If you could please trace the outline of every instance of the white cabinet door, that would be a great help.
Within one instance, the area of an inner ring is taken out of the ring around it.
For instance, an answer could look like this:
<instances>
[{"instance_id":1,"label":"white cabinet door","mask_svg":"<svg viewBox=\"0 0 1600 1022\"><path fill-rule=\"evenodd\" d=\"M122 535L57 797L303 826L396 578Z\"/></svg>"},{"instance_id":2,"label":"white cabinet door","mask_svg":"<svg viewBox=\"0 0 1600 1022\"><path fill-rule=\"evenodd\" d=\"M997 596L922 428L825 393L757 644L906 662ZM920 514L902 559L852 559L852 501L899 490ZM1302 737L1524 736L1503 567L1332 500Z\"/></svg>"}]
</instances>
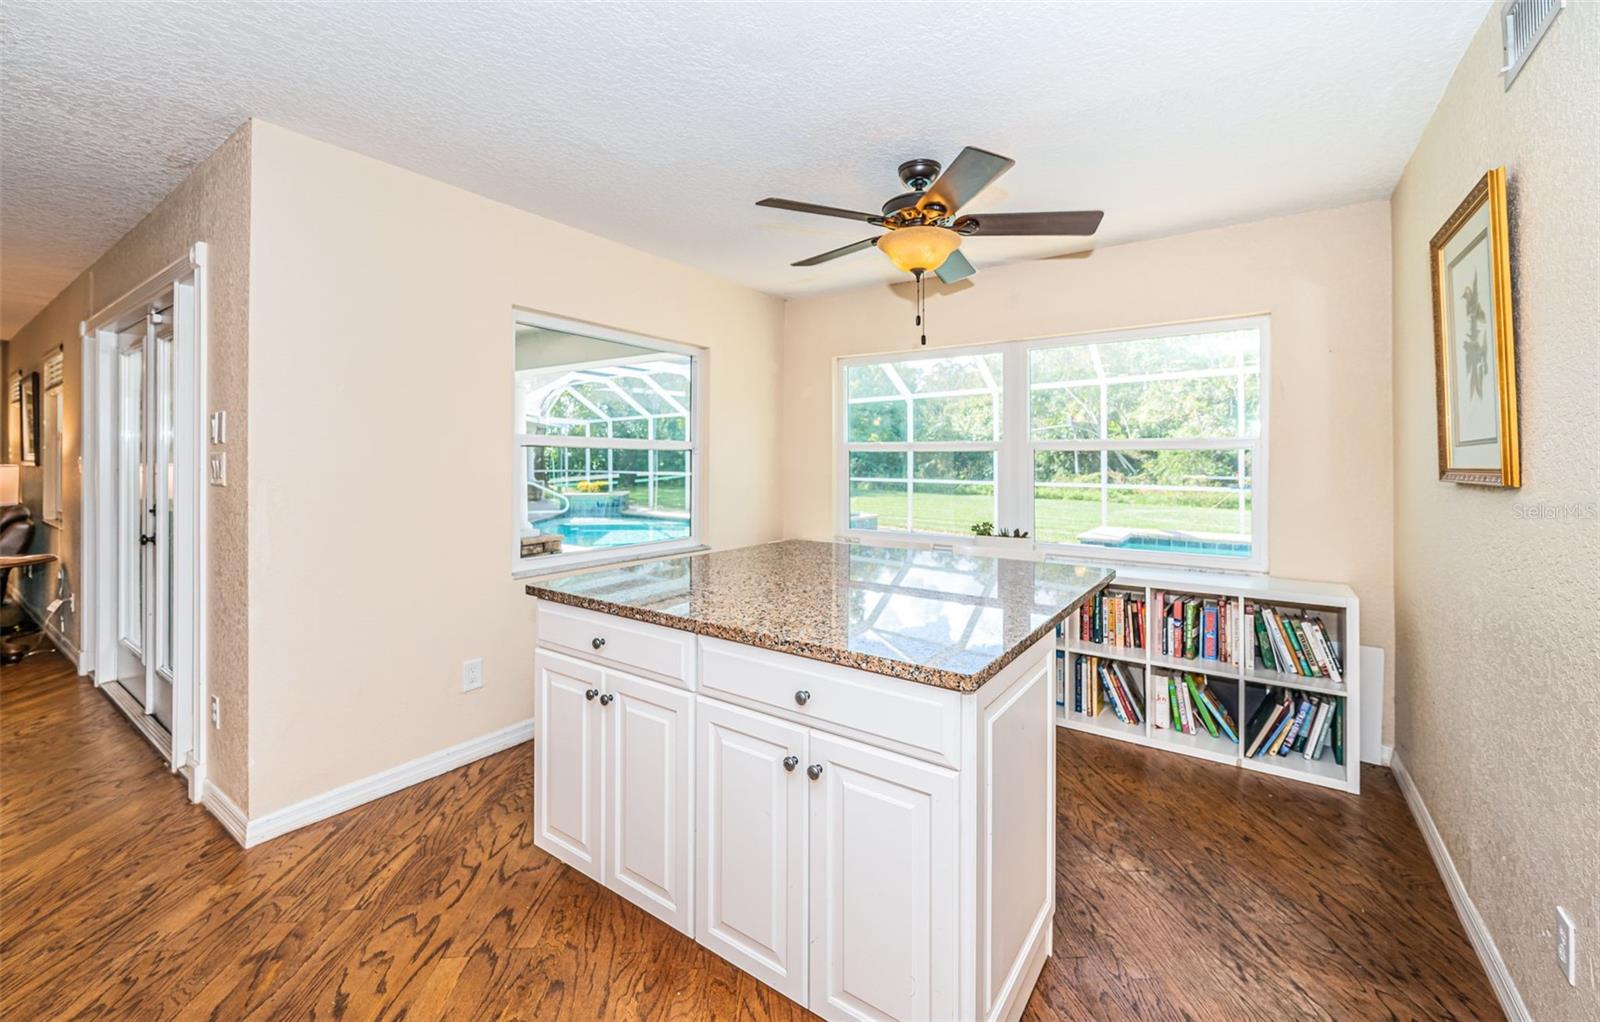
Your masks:
<instances>
[{"instance_id":1,"label":"white cabinet door","mask_svg":"<svg viewBox=\"0 0 1600 1022\"><path fill-rule=\"evenodd\" d=\"M693 935L692 869L693 795L693 695L686 691L608 670L600 703L604 733L606 838L605 883L609 888L686 934Z\"/></svg>"},{"instance_id":2,"label":"white cabinet door","mask_svg":"<svg viewBox=\"0 0 1600 1022\"><path fill-rule=\"evenodd\" d=\"M794 724L703 698L697 701L699 773L698 833L697 842L698 910L697 941L797 1002L806 1002L806 871L807 729Z\"/></svg>"},{"instance_id":3,"label":"white cabinet door","mask_svg":"<svg viewBox=\"0 0 1600 1022\"><path fill-rule=\"evenodd\" d=\"M953 1019L961 1016L957 1003L959 876L959 793L956 773L812 731L810 743L810 900L809 1010L830 1019Z\"/></svg>"},{"instance_id":4,"label":"white cabinet door","mask_svg":"<svg viewBox=\"0 0 1600 1022\"><path fill-rule=\"evenodd\" d=\"M540 648L536 650L535 765L535 844L595 880L602 879L602 781L600 696L603 677L600 668Z\"/></svg>"}]
</instances>

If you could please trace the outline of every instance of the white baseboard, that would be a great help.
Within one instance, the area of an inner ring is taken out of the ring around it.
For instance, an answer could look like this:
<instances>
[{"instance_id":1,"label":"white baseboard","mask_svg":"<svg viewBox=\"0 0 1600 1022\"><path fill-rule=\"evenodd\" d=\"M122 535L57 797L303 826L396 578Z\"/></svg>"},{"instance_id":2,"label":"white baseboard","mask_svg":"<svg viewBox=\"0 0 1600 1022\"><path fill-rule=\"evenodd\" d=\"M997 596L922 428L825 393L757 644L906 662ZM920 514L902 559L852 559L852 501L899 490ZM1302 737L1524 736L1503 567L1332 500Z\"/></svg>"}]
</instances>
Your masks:
<instances>
[{"instance_id":1,"label":"white baseboard","mask_svg":"<svg viewBox=\"0 0 1600 1022\"><path fill-rule=\"evenodd\" d=\"M1531 1022L1531 1017L1487 927L1471 899L1420 793L1398 754L1390 752L1390 766L1431 853L1460 919L1499 1000L1502 1009L1510 1022Z\"/></svg>"},{"instance_id":2,"label":"white baseboard","mask_svg":"<svg viewBox=\"0 0 1600 1022\"><path fill-rule=\"evenodd\" d=\"M247 848L348 810L485 757L531 740L534 734L533 720L529 719L435 752L248 821L244 827L241 843ZM219 814L226 827L230 824Z\"/></svg>"},{"instance_id":3,"label":"white baseboard","mask_svg":"<svg viewBox=\"0 0 1600 1022\"><path fill-rule=\"evenodd\" d=\"M1382 745L1380 750L1381 760L1380 766L1391 766L1394 756L1393 746L1389 745Z\"/></svg>"},{"instance_id":4,"label":"white baseboard","mask_svg":"<svg viewBox=\"0 0 1600 1022\"><path fill-rule=\"evenodd\" d=\"M248 847L247 838L248 820L243 811L208 780L204 783L201 801L203 806L215 816L231 836L243 846Z\"/></svg>"}]
</instances>

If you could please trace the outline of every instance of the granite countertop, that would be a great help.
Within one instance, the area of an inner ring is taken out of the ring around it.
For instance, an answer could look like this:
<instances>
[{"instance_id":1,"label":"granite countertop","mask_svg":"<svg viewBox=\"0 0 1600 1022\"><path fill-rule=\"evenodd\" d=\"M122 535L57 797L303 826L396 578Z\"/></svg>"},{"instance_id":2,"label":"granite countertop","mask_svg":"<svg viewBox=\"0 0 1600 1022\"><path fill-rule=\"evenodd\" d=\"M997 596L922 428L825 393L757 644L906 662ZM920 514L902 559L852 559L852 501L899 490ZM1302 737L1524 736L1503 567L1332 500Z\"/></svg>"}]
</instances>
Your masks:
<instances>
[{"instance_id":1,"label":"granite countertop","mask_svg":"<svg viewBox=\"0 0 1600 1022\"><path fill-rule=\"evenodd\" d=\"M663 559L555 577L526 585L527 594L546 600L963 692L974 692L1115 576L1112 570L1099 567L854 544L790 540L743 548Z\"/></svg>"}]
</instances>

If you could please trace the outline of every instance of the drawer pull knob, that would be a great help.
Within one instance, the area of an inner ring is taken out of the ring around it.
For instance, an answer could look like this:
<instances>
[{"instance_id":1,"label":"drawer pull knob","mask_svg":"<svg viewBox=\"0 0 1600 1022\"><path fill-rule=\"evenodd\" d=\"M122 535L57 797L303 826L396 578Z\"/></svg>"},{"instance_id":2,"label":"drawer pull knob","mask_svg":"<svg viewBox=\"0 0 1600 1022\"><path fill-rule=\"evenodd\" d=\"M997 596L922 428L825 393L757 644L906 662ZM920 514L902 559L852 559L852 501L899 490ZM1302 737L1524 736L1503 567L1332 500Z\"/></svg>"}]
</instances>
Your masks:
<instances>
[{"instance_id":1,"label":"drawer pull knob","mask_svg":"<svg viewBox=\"0 0 1600 1022\"><path fill-rule=\"evenodd\" d=\"M813 780L819 779L823 771L823 764L813 764L807 767L807 775Z\"/></svg>"},{"instance_id":2,"label":"drawer pull knob","mask_svg":"<svg viewBox=\"0 0 1600 1022\"><path fill-rule=\"evenodd\" d=\"M606 640L602 637L596 637L592 639L591 644L592 648L597 651L601 649L605 644Z\"/></svg>"},{"instance_id":3,"label":"drawer pull knob","mask_svg":"<svg viewBox=\"0 0 1600 1022\"><path fill-rule=\"evenodd\" d=\"M598 698L602 706L608 706L614 699L614 695L611 693L605 693Z\"/></svg>"},{"instance_id":4,"label":"drawer pull knob","mask_svg":"<svg viewBox=\"0 0 1600 1022\"><path fill-rule=\"evenodd\" d=\"M790 755L784 758L782 762L786 771L793 772L797 767L799 760L798 756Z\"/></svg>"},{"instance_id":5,"label":"drawer pull knob","mask_svg":"<svg viewBox=\"0 0 1600 1022\"><path fill-rule=\"evenodd\" d=\"M592 688L585 691L585 699L592 701L600 694L598 689Z\"/></svg>"},{"instance_id":6,"label":"drawer pull knob","mask_svg":"<svg viewBox=\"0 0 1600 1022\"><path fill-rule=\"evenodd\" d=\"M800 690L796 692L794 697L797 704L802 706L807 704L812 695L806 690Z\"/></svg>"}]
</instances>

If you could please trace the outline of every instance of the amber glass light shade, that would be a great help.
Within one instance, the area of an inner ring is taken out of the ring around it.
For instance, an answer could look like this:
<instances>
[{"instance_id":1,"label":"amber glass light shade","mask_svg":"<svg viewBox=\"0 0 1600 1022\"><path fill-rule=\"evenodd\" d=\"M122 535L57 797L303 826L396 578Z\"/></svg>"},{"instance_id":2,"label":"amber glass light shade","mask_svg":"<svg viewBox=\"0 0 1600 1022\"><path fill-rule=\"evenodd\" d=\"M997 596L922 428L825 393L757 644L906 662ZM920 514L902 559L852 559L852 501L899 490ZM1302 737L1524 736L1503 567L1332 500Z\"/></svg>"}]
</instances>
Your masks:
<instances>
[{"instance_id":1,"label":"amber glass light shade","mask_svg":"<svg viewBox=\"0 0 1600 1022\"><path fill-rule=\"evenodd\" d=\"M956 232L945 228L929 226L914 226L893 230L879 239L877 245L899 269L908 272L937 270L960 244L961 238Z\"/></svg>"}]
</instances>

